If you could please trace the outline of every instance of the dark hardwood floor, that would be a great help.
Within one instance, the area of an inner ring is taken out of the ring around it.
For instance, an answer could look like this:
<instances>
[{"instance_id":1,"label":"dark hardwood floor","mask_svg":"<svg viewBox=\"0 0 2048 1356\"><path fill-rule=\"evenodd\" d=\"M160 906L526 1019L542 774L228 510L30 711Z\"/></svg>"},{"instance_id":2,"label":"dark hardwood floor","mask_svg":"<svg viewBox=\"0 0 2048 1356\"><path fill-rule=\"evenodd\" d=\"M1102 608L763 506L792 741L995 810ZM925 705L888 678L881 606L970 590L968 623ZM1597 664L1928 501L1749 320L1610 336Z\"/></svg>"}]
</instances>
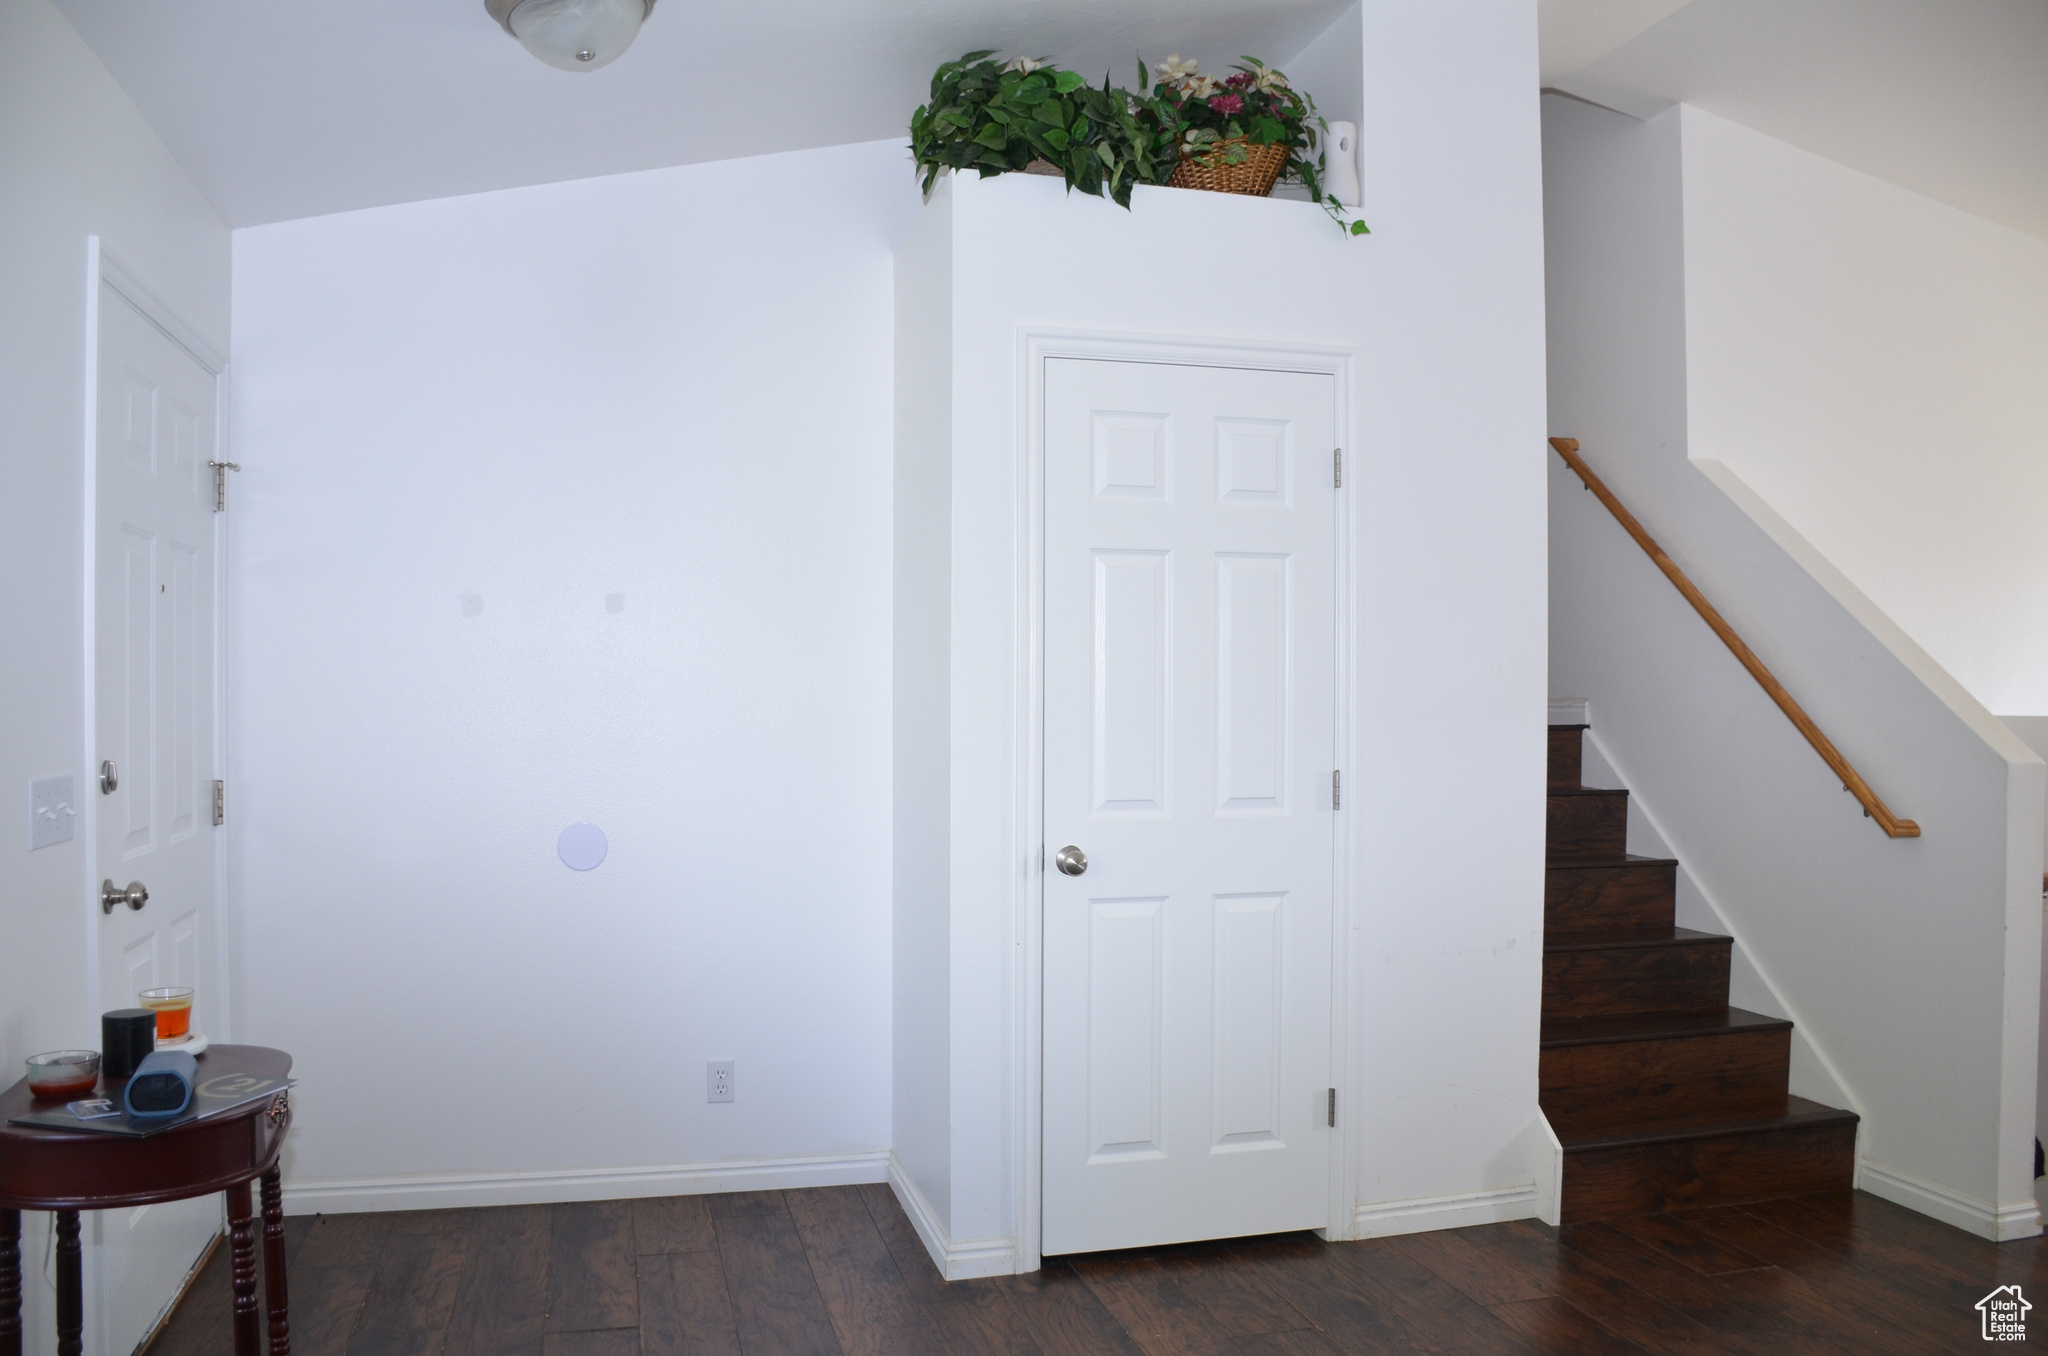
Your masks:
<instances>
[{"instance_id":1,"label":"dark hardwood floor","mask_svg":"<svg viewBox=\"0 0 2048 1356\"><path fill-rule=\"evenodd\" d=\"M695 1353L754 1356L1092 1355L1335 1356L1339 1353L1568 1353L1572 1356L1959 1352L1983 1349L1974 1304L1996 1286L2012 1283L2048 1295L2048 1250L2039 1239L1996 1246L1865 1194L1836 1190L1786 1199L1551 1227L1528 1221L1346 1244L1297 1235L1056 1259L1037 1274L942 1284L887 1186L866 1186L528 1207L303 1217L289 1220L293 1348L301 1356L614 1356ZM153 1347L150 1356L214 1356L230 1349L225 1248L218 1250Z\"/></svg>"}]
</instances>

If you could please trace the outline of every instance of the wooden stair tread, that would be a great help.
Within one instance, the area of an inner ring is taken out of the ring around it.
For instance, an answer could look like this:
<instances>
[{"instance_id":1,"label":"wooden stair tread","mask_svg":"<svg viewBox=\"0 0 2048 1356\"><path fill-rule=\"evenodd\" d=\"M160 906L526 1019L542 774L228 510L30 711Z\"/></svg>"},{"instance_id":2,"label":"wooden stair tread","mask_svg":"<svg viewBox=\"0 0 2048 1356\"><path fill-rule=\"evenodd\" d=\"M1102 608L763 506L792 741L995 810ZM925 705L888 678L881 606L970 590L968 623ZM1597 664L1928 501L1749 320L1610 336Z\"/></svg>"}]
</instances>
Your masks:
<instances>
[{"instance_id":1,"label":"wooden stair tread","mask_svg":"<svg viewBox=\"0 0 2048 1356\"><path fill-rule=\"evenodd\" d=\"M1673 927L1666 929L1627 929L1545 932L1544 947L1545 953L1648 948L1732 943L1732 937Z\"/></svg>"},{"instance_id":2,"label":"wooden stair tread","mask_svg":"<svg viewBox=\"0 0 2048 1356\"><path fill-rule=\"evenodd\" d=\"M1718 1036L1750 1032L1792 1029L1793 1022L1731 1007L1700 1011L1652 1012L1551 1019L1542 1023L1539 1042L1540 1049L1607 1043Z\"/></svg>"},{"instance_id":3,"label":"wooden stair tread","mask_svg":"<svg viewBox=\"0 0 2048 1356\"><path fill-rule=\"evenodd\" d=\"M1613 870L1617 868L1676 865L1675 859L1662 859L1626 853L1612 856L1554 856L1546 858L1546 871L1572 870Z\"/></svg>"},{"instance_id":4,"label":"wooden stair tread","mask_svg":"<svg viewBox=\"0 0 2048 1356\"><path fill-rule=\"evenodd\" d=\"M1785 1113L1771 1116L1677 1122L1625 1129L1609 1128L1574 1132L1563 1130L1555 1131L1566 1153L1600 1150L1679 1141L1699 1140L1837 1124L1854 1125L1859 1119L1856 1112L1838 1109L1788 1094Z\"/></svg>"}]
</instances>

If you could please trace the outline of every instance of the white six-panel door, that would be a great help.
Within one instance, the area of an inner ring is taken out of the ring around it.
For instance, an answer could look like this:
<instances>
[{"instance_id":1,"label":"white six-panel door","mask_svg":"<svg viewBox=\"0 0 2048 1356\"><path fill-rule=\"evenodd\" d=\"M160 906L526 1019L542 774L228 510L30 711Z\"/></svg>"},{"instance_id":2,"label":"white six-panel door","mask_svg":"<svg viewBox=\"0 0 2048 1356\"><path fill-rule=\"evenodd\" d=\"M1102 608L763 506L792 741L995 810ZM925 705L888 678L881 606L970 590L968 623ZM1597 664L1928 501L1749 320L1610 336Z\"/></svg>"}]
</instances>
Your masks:
<instances>
[{"instance_id":1,"label":"white six-panel door","mask_svg":"<svg viewBox=\"0 0 2048 1356\"><path fill-rule=\"evenodd\" d=\"M1041 1251L1057 1254L1326 1226L1333 1134L1328 1125L1334 844L1334 379L1331 375L1051 358L1045 374L1045 820ZM1052 857L1070 844L1087 857L1083 875L1062 874Z\"/></svg>"},{"instance_id":2,"label":"white six-panel door","mask_svg":"<svg viewBox=\"0 0 2048 1356\"><path fill-rule=\"evenodd\" d=\"M111 794L95 791L97 878L147 886L147 905L99 915L101 998L105 1009L134 1007L140 989L175 984L195 986L194 1029L203 1030L221 1002L214 964L214 535L215 377L110 287L101 286L97 408L96 727L98 758L114 762L118 780ZM99 1213L96 1222L100 1334L93 1346L110 1352L132 1350L219 1228L220 1200L209 1198Z\"/></svg>"}]
</instances>

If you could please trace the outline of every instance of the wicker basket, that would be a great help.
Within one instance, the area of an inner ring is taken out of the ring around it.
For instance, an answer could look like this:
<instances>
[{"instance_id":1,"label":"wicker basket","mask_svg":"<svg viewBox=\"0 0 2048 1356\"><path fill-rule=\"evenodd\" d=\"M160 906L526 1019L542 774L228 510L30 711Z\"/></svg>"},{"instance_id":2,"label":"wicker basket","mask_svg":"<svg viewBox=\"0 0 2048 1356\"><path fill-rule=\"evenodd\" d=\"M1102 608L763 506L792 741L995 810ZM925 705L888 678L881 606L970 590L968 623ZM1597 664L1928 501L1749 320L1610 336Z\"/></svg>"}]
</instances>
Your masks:
<instances>
[{"instance_id":1,"label":"wicker basket","mask_svg":"<svg viewBox=\"0 0 2048 1356\"><path fill-rule=\"evenodd\" d=\"M1289 159L1290 148L1284 145L1265 145L1252 143L1243 138L1230 138L1210 144L1212 148L1195 154L1182 147L1179 161L1169 181L1169 186L1259 196L1269 195ZM1234 164L1228 163L1232 147L1241 147L1245 154Z\"/></svg>"}]
</instances>

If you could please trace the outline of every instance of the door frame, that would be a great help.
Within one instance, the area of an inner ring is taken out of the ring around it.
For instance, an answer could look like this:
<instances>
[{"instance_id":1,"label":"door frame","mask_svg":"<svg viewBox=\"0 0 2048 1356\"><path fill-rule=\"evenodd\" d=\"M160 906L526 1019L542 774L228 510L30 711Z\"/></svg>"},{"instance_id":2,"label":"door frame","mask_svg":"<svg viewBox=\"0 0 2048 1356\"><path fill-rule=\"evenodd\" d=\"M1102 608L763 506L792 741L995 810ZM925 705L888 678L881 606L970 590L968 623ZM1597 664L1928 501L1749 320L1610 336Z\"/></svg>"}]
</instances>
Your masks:
<instances>
[{"instance_id":1,"label":"door frame","mask_svg":"<svg viewBox=\"0 0 2048 1356\"><path fill-rule=\"evenodd\" d=\"M214 386L214 436L208 459L228 461L228 366L225 354L168 306L138 277L104 249L100 235L85 237L81 498L81 772L76 791L82 810L77 828L83 854L82 888L86 974L84 1019L96 1031L98 1014L104 1010L101 975L98 841L99 837L97 637L98 619L98 440L100 313L103 290L110 289L212 376ZM213 767L223 779L227 765L227 513L212 514L213 546ZM230 947L225 902L228 895L227 831L224 826L214 829L213 958L218 992L208 1000L208 1020L223 1041L232 1040ZM111 1298L96 1247L88 1246L83 1260L90 1321L87 1337L107 1331ZM87 1241L98 1243L96 1224Z\"/></svg>"},{"instance_id":2,"label":"door frame","mask_svg":"<svg viewBox=\"0 0 2048 1356\"><path fill-rule=\"evenodd\" d=\"M1044 833L1044 680L1045 380L1047 360L1058 358L1297 372L1334 377L1334 424L1341 448L1357 448L1355 384L1358 350L1354 347L1028 327L1018 329L1018 406L1014 592L1016 691L1013 801L1017 872L1012 893L1014 955L1012 1030L1014 1181L1013 1208L1018 1229L1016 1271L1035 1271L1041 1266L1042 1176ZM1334 816L1331 928L1331 1074L1340 1110L1330 1166L1328 1239L1352 1237L1355 1212L1355 1102L1353 1094L1353 842L1350 799L1341 799ZM1354 745L1354 513L1351 496L1339 490L1333 540L1336 709L1333 714L1337 769L1347 770ZM1361 468L1364 459L1354 451L1350 465Z\"/></svg>"}]
</instances>

